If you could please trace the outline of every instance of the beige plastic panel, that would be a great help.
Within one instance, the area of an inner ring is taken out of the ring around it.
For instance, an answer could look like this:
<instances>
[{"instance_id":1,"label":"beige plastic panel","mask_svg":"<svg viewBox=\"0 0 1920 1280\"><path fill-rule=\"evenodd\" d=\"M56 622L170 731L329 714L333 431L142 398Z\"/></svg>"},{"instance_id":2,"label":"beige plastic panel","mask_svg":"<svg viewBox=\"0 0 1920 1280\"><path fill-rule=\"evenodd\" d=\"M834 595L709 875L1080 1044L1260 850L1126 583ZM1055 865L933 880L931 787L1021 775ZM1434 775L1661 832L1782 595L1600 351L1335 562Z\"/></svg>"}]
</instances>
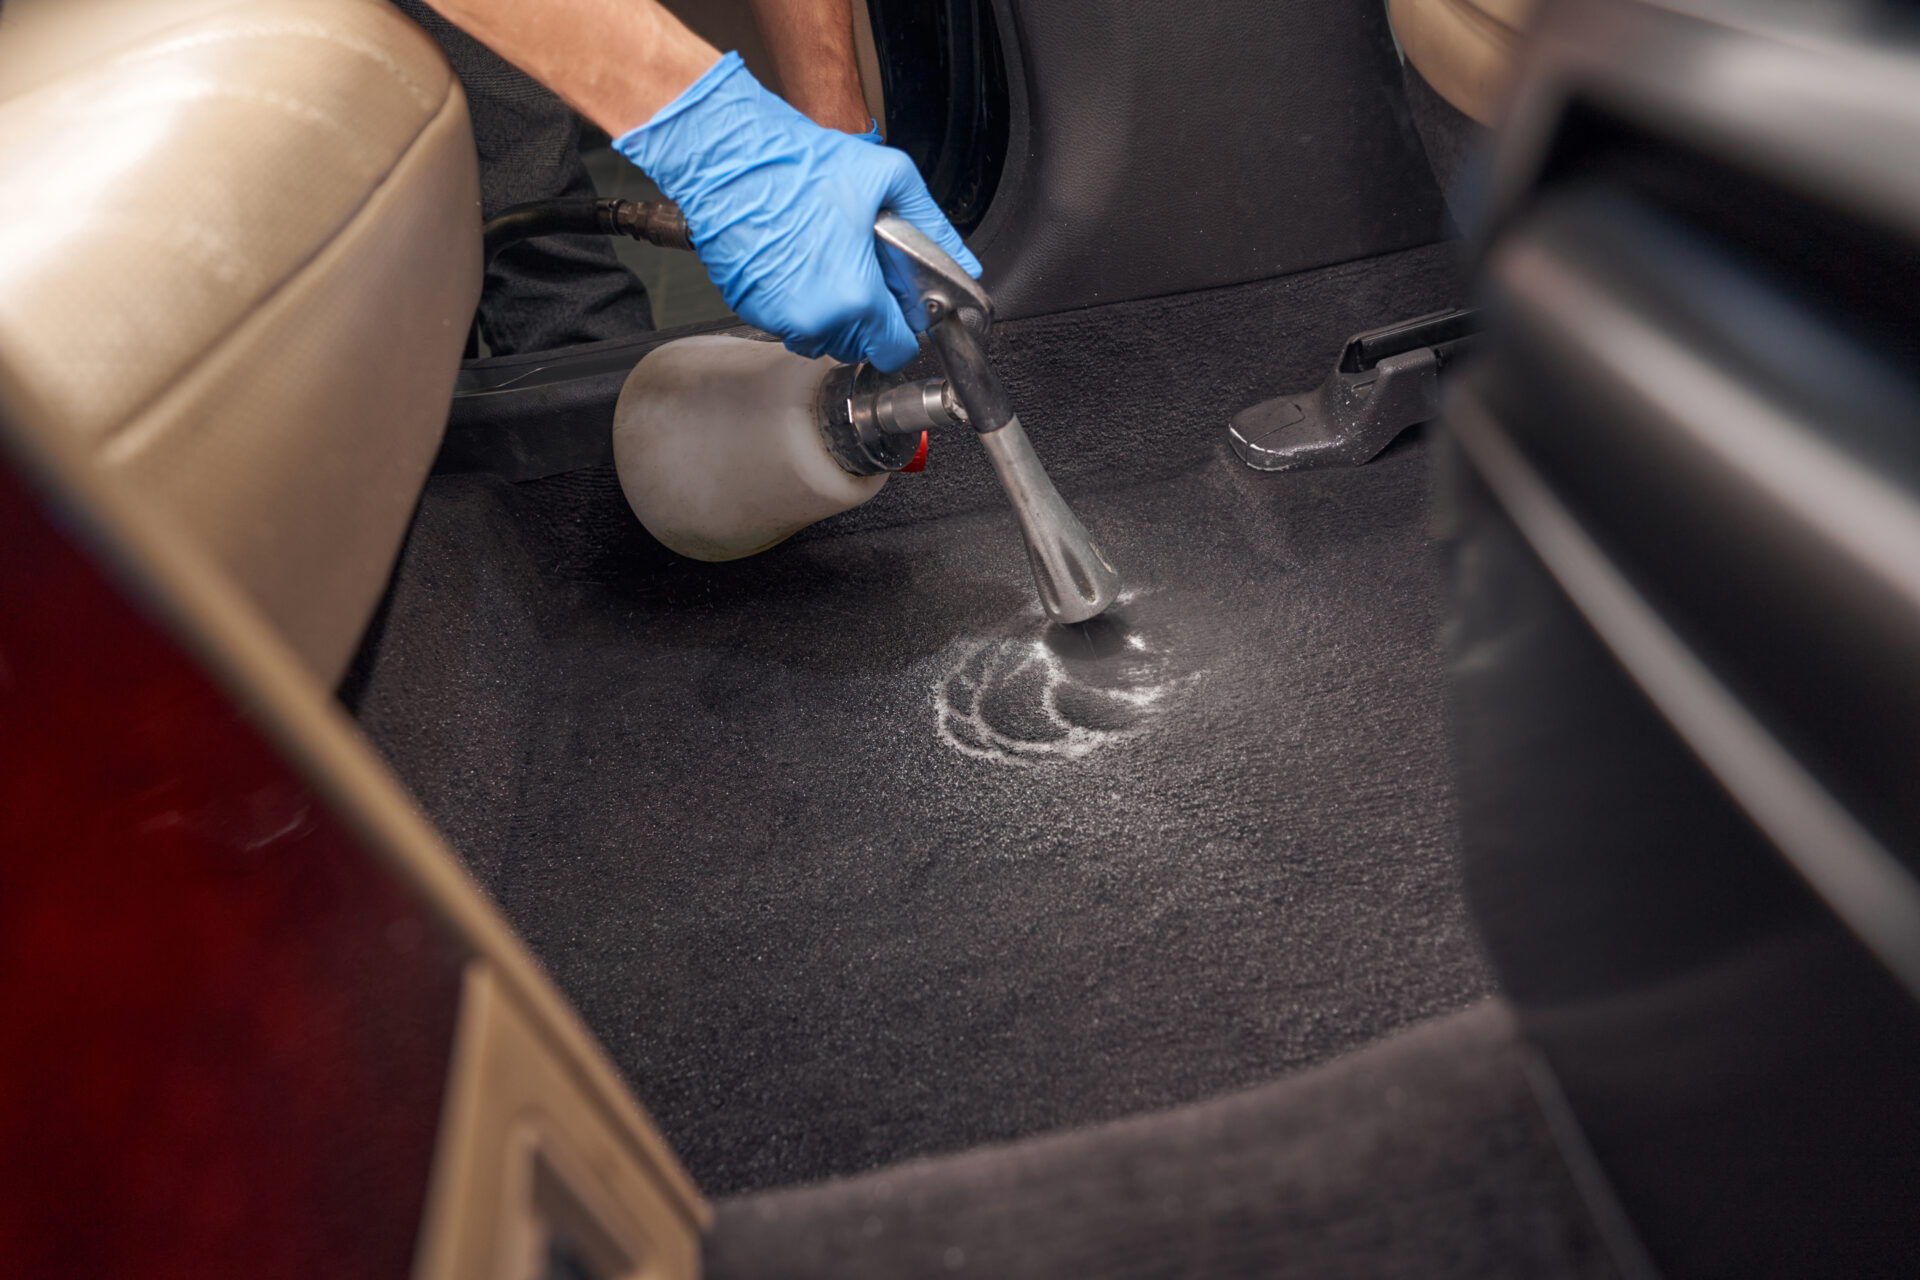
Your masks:
<instances>
[{"instance_id":1,"label":"beige plastic panel","mask_svg":"<svg viewBox=\"0 0 1920 1280\"><path fill-rule=\"evenodd\" d=\"M497 1080L508 1094L557 1063L563 1080L552 1092L569 1115L594 1117L621 1167L643 1173L645 1185L624 1199L626 1180L606 1179L609 1194L653 1244L661 1277L691 1277L698 1258L672 1231L677 1221L689 1237L708 1225L710 1210L598 1042L338 705L256 607L174 522L128 492L123 479L97 468L73 436L47 427L46 415L4 365L0 365L1 449L21 465L106 559L141 586L142 602L164 622L385 865L416 891L472 952L484 995L464 1000L420 1256L421 1266L442 1265L441 1223L456 1234L473 1215L500 1214L502 1202L473 1171L470 1155L482 1149ZM479 1199L468 1201L462 1189L479 1186Z\"/></svg>"},{"instance_id":2,"label":"beige plastic panel","mask_svg":"<svg viewBox=\"0 0 1920 1280\"><path fill-rule=\"evenodd\" d=\"M100 59L0 102L0 388L5 448L109 559L345 821L465 942L477 964L449 1091L445 1147L430 1195L436 1225L504 1216L510 1194L586 1239L594 1222L618 1223L585 1248L624 1249L660 1277L693 1276L708 1209L606 1054L332 698L331 681L378 592L433 451L480 278L476 168L462 96L431 41L380 0L253 0L218 7L199 3L187 24L133 24L90 47ZM495 1172L474 1163L498 1114L511 1114ZM423 1233L421 1263L469 1256L446 1252L436 1228ZM495 1111L502 1094L540 1097L539 1109ZM116 7L60 0L90 14ZM524 1238L501 1256L525 1258Z\"/></svg>"},{"instance_id":3,"label":"beige plastic panel","mask_svg":"<svg viewBox=\"0 0 1920 1280\"><path fill-rule=\"evenodd\" d=\"M110 0L58 0L63 13L141 18L110 30L33 30L58 67L0 104L0 403L7 405L4 445L100 549L375 853L432 906L474 954L419 1261L432 1274L496 1274L524 1263L544 1223L568 1228L603 1269L632 1261L646 1277L693 1277L708 1208L597 1042L333 700L329 687L378 593L434 450L479 282L477 175L464 102L435 45L381 0L156 0L149 15ZM530 1210L492 1253L460 1243L475 1223L512 1222L516 1205Z\"/></svg>"},{"instance_id":4,"label":"beige plastic panel","mask_svg":"<svg viewBox=\"0 0 1920 1280\"><path fill-rule=\"evenodd\" d=\"M702 1207L681 1192L673 1168L662 1168L650 1133L618 1099L604 1099L497 980L486 961L474 961L469 968L416 1280L543 1280L551 1250L562 1250L597 1280L689 1280L698 1275Z\"/></svg>"}]
</instances>

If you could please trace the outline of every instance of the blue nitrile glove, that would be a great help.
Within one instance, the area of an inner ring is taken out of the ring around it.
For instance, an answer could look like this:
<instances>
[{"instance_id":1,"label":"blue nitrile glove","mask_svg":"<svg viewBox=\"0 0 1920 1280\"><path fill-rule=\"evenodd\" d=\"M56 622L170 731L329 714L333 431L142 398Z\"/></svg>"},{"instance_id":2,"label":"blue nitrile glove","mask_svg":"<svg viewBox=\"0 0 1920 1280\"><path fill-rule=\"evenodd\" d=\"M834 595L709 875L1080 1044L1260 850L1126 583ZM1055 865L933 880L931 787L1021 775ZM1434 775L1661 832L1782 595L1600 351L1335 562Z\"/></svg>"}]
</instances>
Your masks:
<instances>
[{"instance_id":1,"label":"blue nitrile glove","mask_svg":"<svg viewBox=\"0 0 1920 1280\"><path fill-rule=\"evenodd\" d=\"M945 218L905 154L814 123L757 83L736 53L729 53L651 120L614 141L616 148L648 173L685 214L698 254L729 306L744 320L781 337L789 349L808 357L827 354L847 363L866 360L889 372L911 361L919 347L901 309L913 301L892 294L877 261L873 224L881 209L890 209L922 229L977 278L981 267Z\"/></svg>"}]
</instances>

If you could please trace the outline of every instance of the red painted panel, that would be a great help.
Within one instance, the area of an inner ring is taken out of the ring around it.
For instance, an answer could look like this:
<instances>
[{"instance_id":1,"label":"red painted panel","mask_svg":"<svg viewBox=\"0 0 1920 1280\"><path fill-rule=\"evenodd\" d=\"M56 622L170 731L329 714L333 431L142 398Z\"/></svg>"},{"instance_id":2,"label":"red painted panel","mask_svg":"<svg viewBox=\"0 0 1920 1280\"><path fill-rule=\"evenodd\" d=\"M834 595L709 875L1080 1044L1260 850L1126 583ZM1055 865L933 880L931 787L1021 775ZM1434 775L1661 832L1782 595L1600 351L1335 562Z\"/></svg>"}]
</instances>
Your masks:
<instances>
[{"instance_id":1,"label":"red painted panel","mask_svg":"<svg viewBox=\"0 0 1920 1280\"><path fill-rule=\"evenodd\" d=\"M458 1000L460 948L399 882L377 864L198 666L55 526L18 477L0 468L0 1260L6 1275L196 1277L402 1276L409 1270L427 1178Z\"/></svg>"}]
</instances>

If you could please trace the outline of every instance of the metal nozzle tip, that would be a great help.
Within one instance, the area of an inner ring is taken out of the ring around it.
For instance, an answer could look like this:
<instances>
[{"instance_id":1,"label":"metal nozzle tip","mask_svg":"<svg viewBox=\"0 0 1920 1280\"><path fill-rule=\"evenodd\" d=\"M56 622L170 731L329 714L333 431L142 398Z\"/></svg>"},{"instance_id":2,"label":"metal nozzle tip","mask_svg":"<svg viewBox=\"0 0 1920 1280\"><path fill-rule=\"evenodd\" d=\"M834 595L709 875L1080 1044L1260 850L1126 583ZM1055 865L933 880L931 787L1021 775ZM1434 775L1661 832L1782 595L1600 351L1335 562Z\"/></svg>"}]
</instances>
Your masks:
<instances>
[{"instance_id":1,"label":"metal nozzle tip","mask_svg":"<svg viewBox=\"0 0 1920 1280\"><path fill-rule=\"evenodd\" d=\"M1062 498L1041 465L1017 417L1002 428L979 437L994 464L1020 523L1042 607L1051 620L1063 623L1085 622L1103 612L1118 598L1120 575L1091 539L1084 526Z\"/></svg>"}]
</instances>

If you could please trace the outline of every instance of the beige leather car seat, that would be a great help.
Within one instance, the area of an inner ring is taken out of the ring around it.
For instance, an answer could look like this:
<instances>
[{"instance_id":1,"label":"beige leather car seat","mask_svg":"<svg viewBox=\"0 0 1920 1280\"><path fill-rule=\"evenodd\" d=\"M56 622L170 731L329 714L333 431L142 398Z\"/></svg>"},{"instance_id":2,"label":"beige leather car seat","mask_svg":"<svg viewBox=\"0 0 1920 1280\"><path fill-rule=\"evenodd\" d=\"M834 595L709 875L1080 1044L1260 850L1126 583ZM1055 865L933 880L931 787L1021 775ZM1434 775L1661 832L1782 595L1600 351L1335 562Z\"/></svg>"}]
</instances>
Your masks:
<instances>
[{"instance_id":1,"label":"beige leather car seat","mask_svg":"<svg viewBox=\"0 0 1920 1280\"><path fill-rule=\"evenodd\" d=\"M1433 89L1453 107L1482 125L1495 125L1504 106L1517 61L1521 36L1531 19L1537 0L1389 0L1389 21L1407 59Z\"/></svg>"},{"instance_id":2,"label":"beige leather car seat","mask_svg":"<svg viewBox=\"0 0 1920 1280\"><path fill-rule=\"evenodd\" d=\"M8 0L0 14L0 365L34 407L24 418L77 439L92 462L200 544L328 685L340 677L383 587L437 446L481 277L477 164L464 98L436 45L382 0Z\"/></svg>"}]
</instances>

